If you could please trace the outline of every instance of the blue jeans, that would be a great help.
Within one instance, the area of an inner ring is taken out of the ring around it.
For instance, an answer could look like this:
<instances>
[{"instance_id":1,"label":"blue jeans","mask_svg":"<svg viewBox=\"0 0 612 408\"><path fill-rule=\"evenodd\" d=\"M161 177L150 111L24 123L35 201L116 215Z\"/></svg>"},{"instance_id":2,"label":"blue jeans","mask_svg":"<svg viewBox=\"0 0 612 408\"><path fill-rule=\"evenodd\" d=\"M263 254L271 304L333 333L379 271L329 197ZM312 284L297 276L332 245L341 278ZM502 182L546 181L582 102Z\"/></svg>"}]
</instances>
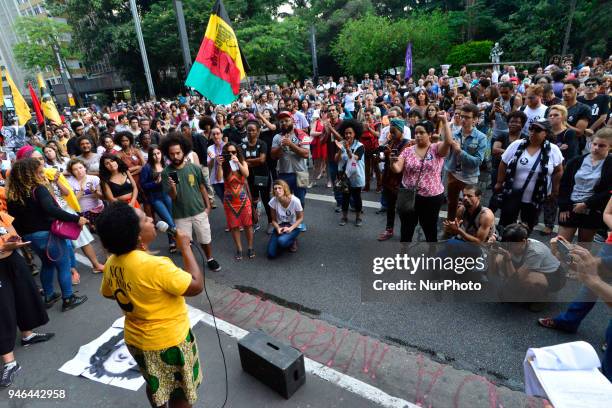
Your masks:
<instances>
[{"instance_id":1,"label":"blue jeans","mask_svg":"<svg viewBox=\"0 0 612 408\"><path fill-rule=\"evenodd\" d=\"M50 297L54 292L54 287L53 280L55 272L57 269L58 280L62 294L62 298L66 299L71 297L73 293L70 268L71 268L70 252L74 252L71 244L70 247L67 240L54 237L49 241L50 231L38 231L23 236L23 241L31 241L31 247L40 259L42 263L40 275L41 283L46 297ZM47 248L49 253L54 260L51 260L47 255Z\"/></svg>"},{"instance_id":2,"label":"blue jeans","mask_svg":"<svg viewBox=\"0 0 612 408\"><path fill-rule=\"evenodd\" d=\"M267 249L267 255L269 259L275 258L280 250L290 247L297 238L300 232L299 228L295 228L292 232L279 235L275 229L270 238Z\"/></svg>"},{"instance_id":3,"label":"blue jeans","mask_svg":"<svg viewBox=\"0 0 612 408\"><path fill-rule=\"evenodd\" d=\"M224 183L215 183L217 184L212 184L212 186L215 192L215 194L221 201L221 203L223 203L224 197Z\"/></svg>"},{"instance_id":4,"label":"blue jeans","mask_svg":"<svg viewBox=\"0 0 612 408\"><path fill-rule=\"evenodd\" d=\"M297 177L295 173L279 173L279 179L284 180L289 186L291 191L300 201L303 208L305 207L306 188L302 188L297 186Z\"/></svg>"},{"instance_id":5,"label":"blue jeans","mask_svg":"<svg viewBox=\"0 0 612 408\"><path fill-rule=\"evenodd\" d=\"M586 286L582 286L573 302L569 306L567 310L554 318L555 325L567 331L576 332L581 322L592 309L597 301L597 295Z\"/></svg>"},{"instance_id":6,"label":"blue jeans","mask_svg":"<svg viewBox=\"0 0 612 408\"><path fill-rule=\"evenodd\" d=\"M76 268L76 262L75 249L72 243L72 241L68 240L66 240L69 249L70 257L70 264L71 268Z\"/></svg>"},{"instance_id":7,"label":"blue jeans","mask_svg":"<svg viewBox=\"0 0 612 408\"><path fill-rule=\"evenodd\" d=\"M172 201L168 194L163 194L150 197L150 203L153 208L155 212L162 220L168 224L170 228L176 228L174 221L172 217ZM174 241L169 234L170 243Z\"/></svg>"},{"instance_id":8,"label":"blue jeans","mask_svg":"<svg viewBox=\"0 0 612 408\"><path fill-rule=\"evenodd\" d=\"M334 161L328 161L328 174L333 186L335 186L335 183L337 179L338 171L338 164ZM342 206L342 193L340 192L336 192L334 188L334 196L336 203L337 208Z\"/></svg>"}]
</instances>

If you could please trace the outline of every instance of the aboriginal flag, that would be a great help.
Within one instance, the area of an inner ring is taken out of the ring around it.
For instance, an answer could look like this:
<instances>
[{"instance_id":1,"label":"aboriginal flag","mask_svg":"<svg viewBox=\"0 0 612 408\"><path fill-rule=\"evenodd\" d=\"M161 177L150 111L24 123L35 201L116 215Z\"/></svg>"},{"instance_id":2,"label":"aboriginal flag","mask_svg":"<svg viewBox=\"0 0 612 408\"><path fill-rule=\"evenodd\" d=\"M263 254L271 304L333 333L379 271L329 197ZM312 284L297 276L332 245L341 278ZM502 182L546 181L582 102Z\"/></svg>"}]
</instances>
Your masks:
<instances>
[{"instance_id":1,"label":"aboriginal flag","mask_svg":"<svg viewBox=\"0 0 612 408\"><path fill-rule=\"evenodd\" d=\"M231 27L229 18L221 0L216 0L206 31L195 61L186 80L186 86L194 88L215 104L229 104L235 100L239 94L240 82L246 75L236 35Z\"/></svg>"}]
</instances>

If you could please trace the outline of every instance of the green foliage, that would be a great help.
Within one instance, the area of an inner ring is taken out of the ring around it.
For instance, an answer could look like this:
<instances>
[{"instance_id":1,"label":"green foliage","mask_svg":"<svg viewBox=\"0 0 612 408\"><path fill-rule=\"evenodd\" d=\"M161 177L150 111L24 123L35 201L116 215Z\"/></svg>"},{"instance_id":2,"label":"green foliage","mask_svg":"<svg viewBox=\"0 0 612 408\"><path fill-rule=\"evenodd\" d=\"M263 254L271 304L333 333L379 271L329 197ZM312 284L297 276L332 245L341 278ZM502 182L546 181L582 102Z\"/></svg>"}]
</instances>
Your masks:
<instances>
[{"instance_id":1,"label":"green foliage","mask_svg":"<svg viewBox=\"0 0 612 408\"><path fill-rule=\"evenodd\" d=\"M14 28L18 36L22 40L14 45L13 51L18 62L23 68L31 70L40 70L46 67L55 67L57 64L57 60L51 46L53 44L57 44L64 58L73 58L77 55L70 50L66 41L71 31L70 27L66 24L52 19L41 17L20 17L15 23Z\"/></svg>"},{"instance_id":2,"label":"green foliage","mask_svg":"<svg viewBox=\"0 0 612 408\"><path fill-rule=\"evenodd\" d=\"M430 66L436 66L440 64L451 45L453 37L446 19L445 14L439 11L434 11L429 13L415 13L409 18L394 20L384 17L368 15L360 19L347 22L342 29L332 47L333 53L344 70L352 74L361 75L367 72L376 72L404 65L404 56L408 41L413 43L413 72L423 72Z\"/></svg>"},{"instance_id":3,"label":"green foliage","mask_svg":"<svg viewBox=\"0 0 612 408\"><path fill-rule=\"evenodd\" d=\"M490 61L490 52L494 45L493 41L486 40L482 41L472 41L453 46L447 57L442 61L447 64L451 64L453 70L458 70L461 65L472 63L486 62Z\"/></svg>"},{"instance_id":4,"label":"green foliage","mask_svg":"<svg viewBox=\"0 0 612 408\"><path fill-rule=\"evenodd\" d=\"M237 31L238 39L251 39L242 43L242 50L251 68L249 75L264 75L272 73L282 73L291 78L300 79L308 75L312 62L309 52L308 29L299 18L287 18L282 21L270 22L245 27Z\"/></svg>"}]
</instances>

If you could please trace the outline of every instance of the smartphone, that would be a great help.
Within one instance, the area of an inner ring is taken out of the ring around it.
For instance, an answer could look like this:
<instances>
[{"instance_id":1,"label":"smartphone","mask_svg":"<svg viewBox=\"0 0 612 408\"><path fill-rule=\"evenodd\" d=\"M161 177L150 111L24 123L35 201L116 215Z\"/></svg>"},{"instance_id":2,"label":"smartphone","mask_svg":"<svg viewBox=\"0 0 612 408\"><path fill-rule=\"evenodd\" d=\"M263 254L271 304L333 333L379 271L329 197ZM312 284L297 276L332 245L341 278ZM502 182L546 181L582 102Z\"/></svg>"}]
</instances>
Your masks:
<instances>
[{"instance_id":1,"label":"smartphone","mask_svg":"<svg viewBox=\"0 0 612 408\"><path fill-rule=\"evenodd\" d=\"M168 173L170 179L171 178L174 182L175 184L179 184L179 180L177 172L173 171Z\"/></svg>"},{"instance_id":2,"label":"smartphone","mask_svg":"<svg viewBox=\"0 0 612 408\"><path fill-rule=\"evenodd\" d=\"M566 243L566 242L559 239L558 241L557 239L557 247L558 251L560 254L563 261L568 264L572 262L572 259L570 254L571 248L571 244Z\"/></svg>"}]
</instances>

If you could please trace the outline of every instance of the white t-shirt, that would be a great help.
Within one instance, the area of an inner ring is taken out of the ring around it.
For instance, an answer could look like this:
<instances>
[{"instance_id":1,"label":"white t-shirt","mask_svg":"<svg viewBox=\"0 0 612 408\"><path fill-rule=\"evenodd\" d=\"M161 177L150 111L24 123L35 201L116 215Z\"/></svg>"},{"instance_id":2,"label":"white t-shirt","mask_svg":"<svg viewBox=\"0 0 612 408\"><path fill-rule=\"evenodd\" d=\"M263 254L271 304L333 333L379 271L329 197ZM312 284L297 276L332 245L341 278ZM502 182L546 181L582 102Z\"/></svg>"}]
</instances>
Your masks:
<instances>
[{"instance_id":1,"label":"white t-shirt","mask_svg":"<svg viewBox=\"0 0 612 408\"><path fill-rule=\"evenodd\" d=\"M516 171L514 179L513 189L520 190L523 186L539 154L541 149L535 152L533 156L530 156L526 148L519 159L516 167ZM547 191L550 195L552 188L552 173L555 168L563 162L563 156L558 146L551 144L551 148L549 160L547 166ZM536 167L533 175L522 196L522 202L526 203L530 203L538 176L541 170L541 162ZM517 140L510 144L502 156L502 160L507 166L513 158L522 140Z\"/></svg>"},{"instance_id":2,"label":"white t-shirt","mask_svg":"<svg viewBox=\"0 0 612 408\"><path fill-rule=\"evenodd\" d=\"M528 134L528 130L531 123L540 119L544 119L546 117L545 115L548 108L545 105L541 104L538 108L534 109L530 108L529 106L525 106L525 108L523 111L527 117L527 120L522 131L524 134Z\"/></svg>"},{"instance_id":3,"label":"white t-shirt","mask_svg":"<svg viewBox=\"0 0 612 408\"><path fill-rule=\"evenodd\" d=\"M270 208L275 210L276 214L277 223L280 224L284 223L295 224L297 217L297 212L303 211L300 201L295 195L292 195L291 200L289 204L285 209L275 196L269 202Z\"/></svg>"}]
</instances>

